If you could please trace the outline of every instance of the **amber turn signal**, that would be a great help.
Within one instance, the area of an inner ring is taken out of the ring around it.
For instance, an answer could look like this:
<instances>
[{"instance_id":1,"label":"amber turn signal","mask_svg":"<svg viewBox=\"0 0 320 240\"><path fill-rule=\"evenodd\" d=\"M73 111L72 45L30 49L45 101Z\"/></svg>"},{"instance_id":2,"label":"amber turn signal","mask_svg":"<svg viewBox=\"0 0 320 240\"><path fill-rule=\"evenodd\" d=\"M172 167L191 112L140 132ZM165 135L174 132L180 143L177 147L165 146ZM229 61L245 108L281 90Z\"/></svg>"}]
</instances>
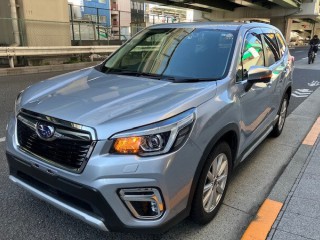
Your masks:
<instances>
[{"instance_id":1,"label":"amber turn signal","mask_svg":"<svg viewBox=\"0 0 320 240\"><path fill-rule=\"evenodd\" d=\"M140 145L141 143L142 137L129 137L125 138L117 138L114 144L114 148L116 152L124 154L137 153L139 152Z\"/></svg>"}]
</instances>

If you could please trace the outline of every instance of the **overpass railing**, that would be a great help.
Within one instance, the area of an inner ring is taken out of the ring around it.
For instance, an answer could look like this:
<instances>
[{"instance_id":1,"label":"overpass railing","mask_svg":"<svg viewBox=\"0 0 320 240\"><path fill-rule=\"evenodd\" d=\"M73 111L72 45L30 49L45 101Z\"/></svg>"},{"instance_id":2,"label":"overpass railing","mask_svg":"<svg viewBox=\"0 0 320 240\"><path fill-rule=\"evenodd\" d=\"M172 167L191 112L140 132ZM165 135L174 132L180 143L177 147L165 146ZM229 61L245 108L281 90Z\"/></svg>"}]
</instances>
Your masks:
<instances>
[{"instance_id":1,"label":"overpass railing","mask_svg":"<svg viewBox=\"0 0 320 240\"><path fill-rule=\"evenodd\" d=\"M14 69L14 57L19 56L49 56L62 55L85 54L90 54L91 61L93 61L93 54L104 53L112 53L117 50L121 46L58 46L56 47L0 47L0 57L8 57L10 67Z\"/></svg>"}]
</instances>

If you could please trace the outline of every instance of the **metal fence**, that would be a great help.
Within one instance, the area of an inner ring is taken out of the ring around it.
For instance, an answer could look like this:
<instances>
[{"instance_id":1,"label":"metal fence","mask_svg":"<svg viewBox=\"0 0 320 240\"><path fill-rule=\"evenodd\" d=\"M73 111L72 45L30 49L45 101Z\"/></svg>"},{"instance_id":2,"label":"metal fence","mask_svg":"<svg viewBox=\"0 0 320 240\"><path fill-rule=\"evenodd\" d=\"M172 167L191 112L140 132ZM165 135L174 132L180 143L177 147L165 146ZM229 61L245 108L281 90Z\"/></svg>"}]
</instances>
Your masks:
<instances>
[{"instance_id":1,"label":"metal fence","mask_svg":"<svg viewBox=\"0 0 320 240\"><path fill-rule=\"evenodd\" d=\"M14 45L25 46L67 46L74 45L78 46L89 45L118 45L129 39L133 35L137 32L153 24L168 23L185 21L187 20L176 16L154 14L134 13L118 10L116 6L111 6L113 9L107 9L91 7L69 5L69 21L64 22L52 21L45 21L5 18L0 18L0 46L10 46Z\"/></svg>"},{"instance_id":2,"label":"metal fence","mask_svg":"<svg viewBox=\"0 0 320 240\"><path fill-rule=\"evenodd\" d=\"M186 19L175 15L146 14L142 11L138 12L131 12L118 10L117 4L111 4L110 9L73 5L69 5L69 12L71 27L72 40L77 41L81 41L92 40L96 41L115 40L126 40L139 31L146 27L154 24L167 23L186 21Z\"/></svg>"},{"instance_id":3,"label":"metal fence","mask_svg":"<svg viewBox=\"0 0 320 240\"><path fill-rule=\"evenodd\" d=\"M101 53L104 54L110 54L117 50L121 46L65 46L51 47L53 46L47 47L24 47L18 46L20 47L0 47L0 58L3 57L8 59L10 67L14 69L14 58L18 56L23 57L46 56L44 57L55 56L59 56L63 55L65 56L86 54L90 54L89 58L92 62L96 55Z\"/></svg>"}]
</instances>

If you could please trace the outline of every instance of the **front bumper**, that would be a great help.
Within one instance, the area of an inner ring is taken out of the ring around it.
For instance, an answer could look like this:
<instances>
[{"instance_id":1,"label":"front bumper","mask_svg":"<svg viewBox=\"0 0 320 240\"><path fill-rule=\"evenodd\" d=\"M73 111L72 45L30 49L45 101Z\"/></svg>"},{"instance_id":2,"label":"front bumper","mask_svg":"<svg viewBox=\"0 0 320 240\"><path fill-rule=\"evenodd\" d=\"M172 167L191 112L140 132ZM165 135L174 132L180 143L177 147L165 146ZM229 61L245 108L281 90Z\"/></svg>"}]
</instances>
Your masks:
<instances>
[{"instance_id":1,"label":"front bumper","mask_svg":"<svg viewBox=\"0 0 320 240\"><path fill-rule=\"evenodd\" d=\"M102 196L96 189L89 188L56 176L47 174L34 168L32 165L8 153L6 153L10 171L10 180L30 192L37 197L74 216L93 226L105 231L107 231L106 225L108 225L105 220L105 216L111 216L115 215L109 205ZM113 217L115 221L116 225L120 226L119 220ZM114 226L110 226L110 228L114 228Z\"/></svg>"},{"instance_id":2,"label":"front bumper","mask_svg":"<svg viewBox=\"0 0 320 240\"><path fill-rule=\"evenodd\" d=\"M7 157L10 169L10 179L33 194L62 210L102 230L122 232L149 232L153 233L165 231L184 218L189 214L190 190L197 163L194 159L199 159L200 150L191 141L184 146L184 150L171 154L140 159L135 156L113 156L105 153L106 142L98 142L86 167L81 174L72 173L58 168L40 160L33 156L20 150L16 140L15 119L13 115L8 125L7 140ZM152 187L160 189L166 209L161 218L154 220L143 220L135 218L130 212L118 195L120 189L135 188Z\"/></svg>"},{"instance_id":3,"label":"front bumper","mask_svg":"<svg viewBox=\"0 0 320 240\"><path fill-rule=\"evenodd\" d=\"M187 216L187 212L182 212L169 222L155 227L144 227L146 226L136 227L128 226L121 222L113 210L105 199L98 190L85 186L79 184L57 176L49 175L36 169L30 164L7 153L7 158L10 170L10 180L16 184L30 192L37 197L49 203L63 211L87 223L92 226L104 231L127 232L145 232L149 233L162 232L167 230L175 224Z\"/></svg>"}]
</instances>

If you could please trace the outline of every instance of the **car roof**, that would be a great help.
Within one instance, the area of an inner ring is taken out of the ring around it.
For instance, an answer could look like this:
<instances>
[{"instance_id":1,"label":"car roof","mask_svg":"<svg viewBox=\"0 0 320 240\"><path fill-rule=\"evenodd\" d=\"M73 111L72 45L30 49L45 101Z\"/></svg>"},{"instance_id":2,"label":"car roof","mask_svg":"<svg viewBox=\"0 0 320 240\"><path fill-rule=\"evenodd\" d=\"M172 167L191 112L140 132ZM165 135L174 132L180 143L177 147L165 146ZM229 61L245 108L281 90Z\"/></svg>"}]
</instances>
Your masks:
<instances>
[{"instance_id":1,"label":"car roof","mask_svg":"<svg viewBox=\"0 0 320 240\"><path fill-rule=\"evenodd\" d=\"M175 23L159 24L148 27L151 29L168 28L201 28L214 29L233 30L237 30L241 28L242 27L248 28L249 29L255 27L266 27L276 29L274 26L268 24L255 22L251 23L233 22L193 22L189 23Z\"/></svg>"}]
</instances>

